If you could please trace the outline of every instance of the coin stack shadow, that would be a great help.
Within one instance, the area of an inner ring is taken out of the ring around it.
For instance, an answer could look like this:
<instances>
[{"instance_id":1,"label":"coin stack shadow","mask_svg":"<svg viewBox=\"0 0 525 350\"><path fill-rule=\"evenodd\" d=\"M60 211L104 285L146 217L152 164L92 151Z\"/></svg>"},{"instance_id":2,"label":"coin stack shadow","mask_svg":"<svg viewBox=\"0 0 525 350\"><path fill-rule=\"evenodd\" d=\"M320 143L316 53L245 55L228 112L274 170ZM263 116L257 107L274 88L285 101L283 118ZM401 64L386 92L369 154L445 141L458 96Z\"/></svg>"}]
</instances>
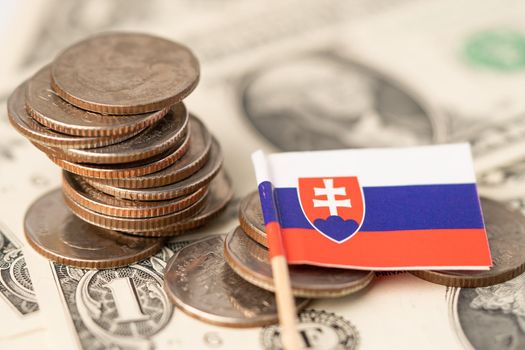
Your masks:
<instances>
[{"instance_id":1,"label":"coin stack shadow","mask_svg":"<svg viewBox=\"0 0 525 350\"><path fill-rule=\"evenodd\" d=\"M199 79L199 64L187 47L160 38L139 34L109 33L90 38L65 50L49 65L43 68L14 91L8 100L8 113L11 124L63 170L63 190L65 203L76 216L89 223L105 229L119 231L123 235L154 237L161 239L193 229L209 221L225 207L233 195L230 179L222 168L222 156L220 146L200 119L188 112L182 100L195 88ZM100 50L111 57L114 66L110 68L89 56L93 50ZM150 74L151 66L158 67L158 60L171 63L161 78ZM124 44L139 56L156 52L157 58L130 56L122 56L120 51ZM111 95L110 90L119 88L119 84L126 91ZM125 71L119 69L117 59L124 60ZM102 100L115 95L123 97L108 101ZM127 101L135 92L137 101ZM141 77L142 72L147 72L151 76ZM116 73L116 77L107 76Z\"/></svg>"}]
</instances>

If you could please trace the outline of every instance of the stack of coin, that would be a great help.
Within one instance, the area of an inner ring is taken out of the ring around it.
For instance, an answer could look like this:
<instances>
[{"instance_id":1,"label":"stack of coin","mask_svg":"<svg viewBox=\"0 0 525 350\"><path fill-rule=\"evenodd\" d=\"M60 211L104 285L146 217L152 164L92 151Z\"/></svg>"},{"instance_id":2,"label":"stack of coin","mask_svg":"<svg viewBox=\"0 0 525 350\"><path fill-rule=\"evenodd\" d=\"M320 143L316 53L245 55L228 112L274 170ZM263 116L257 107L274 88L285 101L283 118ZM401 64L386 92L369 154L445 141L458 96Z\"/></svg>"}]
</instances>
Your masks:
<instances>
[{"instance_id":1,"label":"stack of coin","mask_svg":"<svg viewBox=\"0 0 525 350\"><path fill-rule=\"evenodd\" d=\"M164 276L164 289L174 304L191 316L212 324L239 328L263 326L278 322L277 308L274 294L249 283L237 275L227 264L223 255L223 246L226 235L215 235L203 239L186 246L177 252L167 263ZM310 300L305 298L295 298L295 303L298 310L302 310Z\"/></svg>"},{"instance_id":2,"label":"stack of coin","mask_svg":"<svg viewBox=\"0 0 525 350\"><path fill-rule=\"evenodd\" d=\"M172 302L189 315L212 324L235 327L249 327L260 326L277 322L277 311L274 294L270 293L275 291L271 267L266 246L266 236L258 193L253 192L241 201L239 213L241 225L226 235L209 237L189 245L178 251L167 264L164 277L164 287ZM374 272L331 268L324 268L304 265L296 266L290 265L289 270L292 290L298 312L304 308L311 298L330 298L344 296L358 291L368 286L375 276Z\"/></svg>"},{"instance_id":3,"label":"stack of coin","mask_svg":"<svg viewBox=\"0 0 525 350\"><path fill-rule=\"evenodd\" d=\"M258 192L252 192L241 201L239 212L240 226L228 234L224 243L224 256L230 267L240 276L251 283L267 290L274 291L274 284L271 267L268 256L266 235ZM289 265L289 272L293 295L298 297L317 298L323 298L338 297L350 294L365 288L375 277L374 272L335 268L330 268L305 265Z\"/></svg>"},{"instance_id":4,"label":"stack of coin","mask_svg":"<svg viewBox=\"0 0 525 350\"><path fill-rule=\"evenodd\" d=\"M194 317L213 324L236 327L248 327L265 325L277 321L277 312L274 296L270 293L275 289L268 257L267 240L258 192L252 192L240 202L239 215L240 225L227 235L209 237L187 246L176 253L167 264L164 279L164 287L171 300L185 312ZM479 287L504 282L522 273L525 268L525 218L519 213L508 209L502 204L483 198L481 202L494 264L490 271L413 271L414 275L434 283L457 287ZM301 265L290 265L289 270L292 290L298 311L304 308L311 298L327 298L344 296L363 289L369 285L376 275L372 272Z\"/></svg>"},{"instance_id":5,"label":"stack of coin","mask_svg":"<svg viewBox=\"0 0 525 350\"><path fill-rule=\"evenodd\" d=\"M96 236L90 230L111 238L114 244L129 245L133 242L155 242L154 246L160 248L159 240L197 227L207 222L224 208L233 195L229 176L222 169L222 156L219 144L204 124L187 110L182 100L192 92L199 80L200 71L198 61L189 49L179 44L150 35L131 33L108 33L89 38L68 48L57 56L55 60L17 88L8 100L8 114L12 125L63 170L63 200L54 190L36 202L26 215L26 236L33 247L50 259L82 267L109 267L131 263L130 258L117 260L112 257L103 263L91 257L67 256L65 233L61 234L38 229L34 222L35 216L48 214L48 221L54 220L56 206L67 205L69 210L60 214L70 218L71 212L94 228L83 228L84 241ZM49 234L63 241L57 249L49 240ZM148 254L155 253L148 245Z\"/></svg>"}]
</instances>

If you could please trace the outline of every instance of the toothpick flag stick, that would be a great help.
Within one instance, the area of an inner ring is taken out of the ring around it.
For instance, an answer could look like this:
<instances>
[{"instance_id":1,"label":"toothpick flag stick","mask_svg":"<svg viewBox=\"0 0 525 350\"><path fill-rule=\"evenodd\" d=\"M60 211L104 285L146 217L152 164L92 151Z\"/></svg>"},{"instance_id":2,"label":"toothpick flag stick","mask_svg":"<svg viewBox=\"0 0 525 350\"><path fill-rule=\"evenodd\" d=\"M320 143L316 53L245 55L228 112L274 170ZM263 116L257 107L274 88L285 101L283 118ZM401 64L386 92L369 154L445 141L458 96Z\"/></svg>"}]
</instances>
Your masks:
<instances>
[{"instance_id":1,"label":"toothpick flag stick","mask_svg":"<svg viewBox=\"0 0 525 350\"><path fill-rule=\"evenodd\" d=\"M265 224L275 289L283 346L287 350L301 350L301 343L297 329L297 323L296 310L290 282L287 260L286 259L277 207L275 201L273 187L265 156L262 151L257 151L251 156L254 163Z\"/></svg>"}]
</instances>

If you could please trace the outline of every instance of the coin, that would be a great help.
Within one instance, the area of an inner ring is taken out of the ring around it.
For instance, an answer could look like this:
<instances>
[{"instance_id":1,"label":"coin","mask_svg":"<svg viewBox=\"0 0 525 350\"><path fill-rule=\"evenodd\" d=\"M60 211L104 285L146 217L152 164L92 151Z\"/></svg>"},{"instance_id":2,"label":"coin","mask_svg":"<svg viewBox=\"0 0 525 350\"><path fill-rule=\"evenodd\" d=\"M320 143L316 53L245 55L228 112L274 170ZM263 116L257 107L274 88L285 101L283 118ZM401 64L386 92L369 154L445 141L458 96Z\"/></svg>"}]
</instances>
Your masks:
<instances>
[{"instance_id":1,"label":"coin","mask_svg":"<svg viewBox=\"0 0 525 350\"><path fill-rule=\"evenodd\" d=\"M191 141L188 151L176 162L160 171L142 176L138 175L133 177L123 177L104 180L91 180L98 183L116 187L129 188L145 188L162 186L176 182L189 176L201 168L208 160L212 142L212 137L210 133L203 123L196 117L190 116L189 126L191 131Z\"/></svg>"},{"instance_id":2,"label":"coin","mask_svg":"<svg viewBox=\"0 0 525 350\"><path fill-rule=\"evenodd\" d=\"M146 201L151 200L165 200L181 196L193 192L197 189L208 184L218 172L222 165L222 155L217 141L213 140L212 146L210 151L209 160L205 165L192 175L180 181L167 185L158 187L137 189L129 188L124 188L107 185L89 178L85 179L89 184L101 191L114 196L121 198Z\"/></svg>"},{"instance_id":3,"label":"coin","mask_svg":"<svg viewBox=\"0 0 525 350\"><path fill-rule=\"evenodd\" d=\"M416 276L433 283L454 287L471 288L488 286L504 282L513 278L521 274L525 269L525 218L521 213L506 208L504 204L485 198L481 198L481 205L491 253L493 264L490 270L484 271L464 271L452 270L430 271L410 271Z\"/></svg>"},{"instance_id":4,"label":"coin","mask_svg":"<svg viewBox=\"0 0 525 350\"><path fill-rule=\"evenodd\" d=\"M26 107L29 114L37 121L41 124L54 130L65 134L77 136L109 136L126 135L142 129L156 122L161 118L169 111L168 107L162 109L162 110L144 114L121 116L108 116L86 111L78 108L66 102L57 95L50 87L51 79L50 66L46 66L33 76L26 84Z\"/></svg>"},{"instance_id":5,"label":"coin","mask_svg":"<svg viewBox=\"0 0 525 350\"><path fill-rule=\"evenodd\" d=\"M58 149L52 148L44 149L46 153L50 154L55 157L76 162L80 162L102 164L125 163L146 159L156 155L162 153L176 144L186 135L188 120L188 113L184 104L180 103L171 108L167 115L155 124L147 128L135 137L130 138L123 142L108 146L86 150L78 149Z\"/></svg>"},{"instance_id":6,"label":"coin","mask_svg":"<svg viewBox=\"0 0 525 350\"><path fill-rule=\"evenodd\" d=\"M154 201L144 202L122 199L111 196L97 190L86 183L82 177L67 172L63 172L63 190L72 200L82 206L99 213L114 216L130 218L143 218L163 216L186 208L197 202L207 194L207 187L200 188L197 191L186 196L166 201Z\"/></svg>"},{"instance_id":7,"label":"coin","mask_svg":"<svg viewBox=\"0 0 525 350\"><path fill-rule=\"evenodd\" d=\"M242 199L239 208L239 222L240 226L246 234L257 242L267 247L267 240L261 206L258 192L254 191Z\"/></svg>"},{"instance_id":8,"label":"coin","mask_svg":"<svg viewBox=\"0 0 525 350\"><path fill-rule=\"evenodd\" d=\"M55 147L68 148L72 147L79 148L91 148L109 145L120 142L130 137L128 135L116 137L79 137L62 134L49 129L32 119L27 112L25 106L25 99L24 95L25 87L23 83L12 93L8 100L8 116L11 123L16 130L31 141L39 145L45 145Z\"/></svg>"},{"instance_id":9,"label":"coin","mask_svg":"<svg viewBox=\"0 0 525 350\"><path fill-rule=\"evenodd\" d=\"M163 240L141 238L129 236L113 231L103 229L85 222L76 217L66 206L60 188L45 194L34 202L27 212L24 221L24 228L26 237L30 245L39 253L47 258L56 262L82 268L109 268L128 265L154 254L162 248Z\"/></svg>"},{"instance_id":10,"label":"coin","mask_svg":"<svg viewBox=\"0 0 525 350\"><path fill-rule=\"evenodd\" d=\"M293 295L297 296L315 298L327 298L344 296L358 291L364 288L374 279L375 275L373 271L365 271L335 268L329 268L304 265L289 265L289 272ZM232 269L249 282L267 290L274 291L274 283L272 275L272 269L268 259L268 250L258 243L248 237L241 228L239 226L227 235L224 246L224 257Z\"/></svg>"},{"instance_id":11,"label":"coin","mask_svg":"<svg viewBox=\"0 0 525 350\"><path fill-rule=\"evenodd\" d=\"M223 252L224 235L215 235L188 245L180 250L169 260L165 269L164 280L164 287L166 292L175 305L191 316L203 321L216 325L241 328L269 325L278 321L277 308L274 294L250 284L238 276L225 262ZM309 301L308 299L295 299L297 310L303 309Z\"/></svg>"},{"instance_id":12,"label":"coin","mask_svg":"<svg viewBox=\"0 0 525 350\"><path fill-rule=\"evenodd\" d=\"M211 182L202 208L195 214L191 217L176 223L164 230L159 232L152 232L147 236L155 236L159 237L164 236L175 236L188 231L189 230L194 229L207 223L221 213L227 206L233 195L233 191L231 181L225 170L221 170Z\"/></svg>"},{"instance_id":13,"label":"coin","mask_svg":"<svg viewBox=\"0 0 525 350\"><path fill-rule=\"evenodd\" d=\"M180 144L175 145L174 147L163 153L147 159L130 163L112 164L95 164L77 163L58 158L48 153L48 158L63 169L69 172L83 176L95 178L112 179L139 176L145 175L159 171L171 165L183 156L187 151L190 144L190 129Z\"/></svg>"},{"instance_id":14,"label":"coin","mask_svg":"<svg viewBox=\"0 0 525 350\"><path fill-rule=\"evenodd\" d=\"M181 220L189 217L198 212L205 202L203 197L197 200L194 204L179 211L160 216L144 218L134 218L113 216L102 214L87 208L74 201L68 192L65 192L65 202L74 214L85 221L92 224L106 229L122 231L130 234L162 230Z\"/></svg>"},{"instance_id":15,"label":"coin","mask_svg":"<svg viewBox=\"0 0 525 350\"><path fill-rule=\"evenodd\" d=\"M57 56L52 65L52 88L61 97L75 106L91 111L106 114L136 114L159 110L179 102L195 88L199 80L200 68L197 60L190 50L183 45L161 38L145 34L131 33L104 33L84 40L68 48Z\"/></svg>"}]
</instances>

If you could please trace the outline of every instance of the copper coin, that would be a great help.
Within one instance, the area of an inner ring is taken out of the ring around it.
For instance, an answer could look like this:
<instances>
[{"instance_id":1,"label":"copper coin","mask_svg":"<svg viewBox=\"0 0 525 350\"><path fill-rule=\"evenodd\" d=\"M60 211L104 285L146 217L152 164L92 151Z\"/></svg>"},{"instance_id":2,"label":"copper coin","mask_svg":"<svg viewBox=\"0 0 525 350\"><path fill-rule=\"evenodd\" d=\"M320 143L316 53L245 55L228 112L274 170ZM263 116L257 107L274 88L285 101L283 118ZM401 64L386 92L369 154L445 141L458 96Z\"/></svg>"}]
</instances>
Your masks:
<instances>
[{"instance_id":1,"label":"copper coin","mask_svg":"<svg viewBox=\"0 0 525 350\"><path fill-rule=\"evenodd\" d=\"M261 206L258 192L254 191L242 199L239 208L239 222L240 226L246 234L257 242L267 247L267 240Z\"/></svg>"},{"instance_id":2,"label":"copper coin","mask_svg":"<svg viewBox=\"0 0 525 350\"><path fill-rule=\"evenodd\" d=\"M23 84L15 89L8 100L8 116L11 123L17 131L34 143L41 145L64 148L92 148L110 145L124 140L130 136L110 137L78 137L69 135L65 135L54 131L40 124L30 117L25 108L25 85Z\"/></svg>"},{"instance_id":3,"label":"copper coin","mask_svg":"<svg viewBox=\"0 0 525 350\"><path fill-rule=\"evenodd\" d=\"M70 103L83 109L104 114L136 114L159 110L179 102L195 89L199 79L200 69L197 59L187 47L171 41L150 35L135 33L104 33L84 40L70 47L57 56L52 65L52 87L57 94Z\"/></svg>"},{"instance_id":4,"label":"copper coin","mask_svg":"<svg viewBox=\"0 0 525 350\"><path fill-rule=\"evenodd\" d=\"M72 197L65 191L65 202L74 214L80 218L92 224L106 229L122 231L130 234L162 230L177 222L189 217L198 212L203 206L205 202L203 197L197 200L194 204L179 211L160 216L144 218L117 217L99 213L93 210L87 208L74 201Z\"/></svg>"},{"instance_id":5,"label":"copper coin","mask_svg":"<svg viewBox=\"0 0 525 350\"><path fill-rule=\"evenodd\" d=\"M218 172L222 165L222 155L218 144L214 139L210 153L209 160L205 165L192 175L180 181L164 186L149 188L138 189L117 187L105 184L90 178L85 179L89 184L101 191L120 198L145 201L152 200L165 200L181 196L193 192L197 189L208 184Z\"/></svg>"},{"instance_id":6,"label":"copper coin","mask_svg":"<svg viewBox=\"0 0 525 350\"><path fill-rule=\"evenodd\" d=\"M124 141L119 143L104 147L86 150L78 149L58 149L52 148L44 149L45 152L55 157L75 162L80 162L102 164L125 163L146 159L161 153L172 147L180 141L186 134L188 122L188 114L185 105L180 103L171 108L168 114L155 124L147 128L139 134Z\"/></svg>"},{"instance_id":7,"label":"copper coin","mask_svg":"<svg viewBox=\"0 0 525 350\"><path fill-rule=\"evenodd\" d=\"M167 107L159 111L143 114L123 116L111 116L99 114L80 109L66 102L55 93L51 88L50 66L46 66L32 77L27 83L26 88L26 105L28 113L38 122L58 132L70 135L79 136L109 136L126 135L142 129L156 122L166 114L170 109Z\"/></svg>"},{"instance_id":8,"label":"copper coin","mask_svg":"<svg viewBox=\"0 0 525 350\"><path fill-rule=\"evenodd\" d=\"M25 235L30 245L39 253L47 258L56 262L82 268L110 268L128 265L141 260L154 254L162 248L163 240L141 238L129 236L114 231L106 230L90 224L76 217L65 204L61 190L57 189L47 193L35 201L27 211L24 222Z\"/></svg>"},{"instance_id":9,"label":"copper coin","mask_svg":"<svg viewBox=\"0 0 525 350\"><path fill-rule=\"evenodd\" d=\"M147 236L163 237L174 236L181 234L206 224L211 221L225 209L233 196L233 190L231 181L226 172L222 170L217 175L210 184L202 208L195 214L189 218L176 223L170 226L166 230L155 232L150 232Z\"/></svg>"},{"instance_id":10,"label":"copper coin","mask_svg":"<svg viewBox=\"0 0 525 350\"><path fill-rule=\"evenodd\" d=\"M191 141L188 151L176 162L160 171L143 176L125 177L108 179L92 180L94 182L115 187L130 188L146 188L163 186L169 184L179 181L191 175L201 168L208 160L212 144L212 137L210 133L203 123L196 117L190 116Z\"/></svg>"},{"instance_id":11,"label":"copper coin","mask_svg":"<svg viewBox=\"0 0 525 350\"><path fill-rule=\"evenodd\" d=\"M472 288L477 287L483 287L501 283L511 279L521 274L525 269L525 217L519 212L508 209L504 204L485 198L481 198L481 203L493 264L490 270L486 271L464 271L452 270L430 271L411 271L411 273L421 278L434 283L454 287Z\"/></svg>"},{"instance_id":12,"label":"copper coin","mask_svg":"<svg viewBox=\"0 0 525 350\"><path fill-rule=\"evenodd\" d=\"M247 282L238 276L224 261L223 250L224 235L215 235L190 244L181 249L169 260L165 269L164 280L164 287L167 294L175 305L192 317L216 325L241 328L262 326L278 322L277 307L274 294L259 288ZM296 299L295 303L298 311L304 308L308 303L308 299Z\"/></svg>"},{"instance_id":13,"label":"copper coin","mask_svg":"<svg viewBox=\"0 0 525 350\"><path fill-rule=\"evenodd\" d=\"M145 175L159 171L169 166L174 163L186 153L190 145L190 129L187 133L182 142L167 151L151 158L130 163L112 164L99 164L77 163L55 157L51 154L48 154L49 159L66 171L86 177L107 179L124 178Z\"/></svg>"},{"instance_id":14,"label":"copper coin","mask_svg":"<svg viewBox=\"0 0 525 350\"><path fill-rule=\"evenodd\" d=\"M320 267L305 265L290 265L289 270L291 285L294 296L321 298L339 297L356 292L366 287L376 277L373 271L367 271ZM268 259L268 250L264 247L247 236L241 228L238 227L227 235L224 246L226 260L232 269L249 282L267 290L274 291L274 283L272 275L272 269Z\"/></svg>"},{"instance_id":15,"label":"copper coin","mask_svg":"<svg viewBox=\"0 0 525 350\"><path fill-rule=\"evenodd\" d=\"M97 190L89 185L79 176L67 172L63 172L63 190L73 201L86 208L105 215L129 218L142 218L155 217L167 215L186 208L197 202L207 194L207 187L200 188L197 191L186 196L166 201L151 201L145 202L122 199L111 196Z\"/></svg>"}]
</instances>

